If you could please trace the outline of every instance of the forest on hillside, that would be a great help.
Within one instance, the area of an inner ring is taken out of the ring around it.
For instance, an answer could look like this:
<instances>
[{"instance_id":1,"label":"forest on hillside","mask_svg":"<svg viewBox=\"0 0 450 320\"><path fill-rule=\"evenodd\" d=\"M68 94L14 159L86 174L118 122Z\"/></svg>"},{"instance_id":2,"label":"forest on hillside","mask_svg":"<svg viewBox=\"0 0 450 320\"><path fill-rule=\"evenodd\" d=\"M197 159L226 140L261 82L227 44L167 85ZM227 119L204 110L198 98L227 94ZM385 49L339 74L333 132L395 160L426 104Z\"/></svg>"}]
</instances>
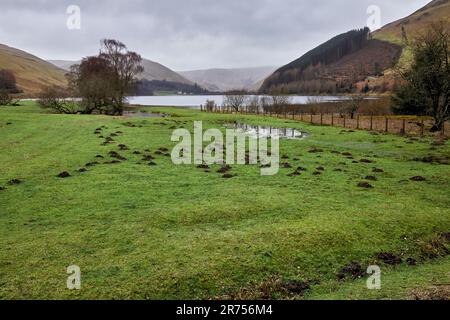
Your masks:
<instances>
[{"instance_id":1,"label":"forest on hillside","mask_svg":"<svg viewBox=\"0 0 450 320\"><path fill-rule=\"evenodd\" d=\"M308 94L337 93L346 93L354 91L354 84L370 75L380 75L384 69L391 67L398 58L401 51L400 47L370 38L370 31L367 27L359 30L353 30L335 37L307 53L298 59L279 69L265 81L261 88L262 93L276 92L283 93L304 93ZM353 58L349 62L348 56Z\"/></svg>"}]
</instances>

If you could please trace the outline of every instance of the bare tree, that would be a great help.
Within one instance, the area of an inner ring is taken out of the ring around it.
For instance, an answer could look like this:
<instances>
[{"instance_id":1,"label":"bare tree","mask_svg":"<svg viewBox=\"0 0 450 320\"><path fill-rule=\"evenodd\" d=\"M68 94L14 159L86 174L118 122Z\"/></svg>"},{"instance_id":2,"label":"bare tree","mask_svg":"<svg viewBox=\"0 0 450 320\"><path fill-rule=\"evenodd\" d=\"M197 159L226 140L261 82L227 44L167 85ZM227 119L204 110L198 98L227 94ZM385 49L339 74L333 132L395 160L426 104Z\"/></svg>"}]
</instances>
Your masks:
<instances>
[{"instance_id":1,"label":"bare tree","mask_svg":"<svg viewBox=\"0 0 450 320\"><path fill-rule=\"evenodd\" d=\"M142 57L136 53L128 51L126 46L122 43L116 40L107 39L102 41L100 52L99 56L84 58L80 65L72 66L70 73L67 75L72 93L82 98L81 104L83 108L83 113L88 113L96 112L117 115L122 114L126 95L132 93L137 80L136 76L144 70L141 65Z\"/></svg>"},{"instance_id":2,"label":"bare tree","mask_svg":"<svg viewBox=\"0 0 450 320\"><path fill-rule=\"evenodd\" d=\"M224 97L224 106L229 107L235 111L235 112L239 112L246 105L247 97L247 93L243 91L229 91Z\"/></svg>"},{"instance_id":3,"label":"bare tree","mask_svg":"<svg viewBox=\"0 0 450 320\"><path fill-rule=\"evenodd\" d=\"M290 97L286 95L273 94L270 96L271 100L271 106L273 111L280 114L286 112L289 105L290 107L291 103L291 97Z\"/></svg>"},{"instance_id":4,"label":"bare tree","mask_svg":"<svg viewBox=\"0 0 450 320\"><path fill-rule=\"evenodd\" d=\"M48 87L42 91L38 99L38 103L42 108L46 109L50 109L59 113L70 114L74 114L78 112L78 105L74 100L68 99L67 92L57 87Z\"/></svg>"},{"instance_id":5,"label":"bare tree","mask_svg":"<svg viewBox=\"0 0 450 320\"><path fill-rule=\"evenodd\" d=\"M260 100L259 96L253 96L250 98L246 100L248 100L247 102L248 106L247 107L249 112L252 113L259 113L260 107Z\"/></svg>"},{"instance_id":6,"label":"bare tree","mask_svg":"<svg viewBox=\"0 0 450 320\"><path fill-rule=\"evenodd\" d=\"M214 100L207 100L205 105L206 111L210 112L214 111L215 107L216 109L216 104Z\"/></svg>"},{"instance_id":7,"label":"bare tree","mask_svg":"<svg viewBox=\"0 0 450 320\"><path fill-rule=\"evenodd\" d=\"M347 102L346 112L347 111L350 115L352 120L354 117L358 110L361 106L365 99L365 95L361 94L354 94L353 96L352 94Z\"/></svg>"},{"instance_id":8,"label":"bare tree","mask_svg":"<svg viewBox=\"0 0 450 320\"><path fill-rule=\"evenodd\" d=\"M112 99L115 114L123 114L123 105L125 100L125 96L133 87L136 81L136 76L144 71L144 69L141 65L142 60L141 56L134 52L128 51L126 46L118 40L106 39L102 41L102 43L99 58L104 59L113 70L113 76L112 81L114 92Z\"/></svg>"}]
</instances>

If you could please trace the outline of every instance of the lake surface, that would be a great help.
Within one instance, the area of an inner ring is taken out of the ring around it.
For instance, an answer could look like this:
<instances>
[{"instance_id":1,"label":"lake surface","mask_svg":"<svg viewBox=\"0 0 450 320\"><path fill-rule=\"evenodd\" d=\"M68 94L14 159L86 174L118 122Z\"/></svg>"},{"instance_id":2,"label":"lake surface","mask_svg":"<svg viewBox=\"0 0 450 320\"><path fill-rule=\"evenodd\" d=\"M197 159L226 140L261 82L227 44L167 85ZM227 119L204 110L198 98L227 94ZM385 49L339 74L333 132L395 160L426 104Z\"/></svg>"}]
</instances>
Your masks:
<instances>
[{"instance_id":1,"label":"lake surface","mask_svg":"<svg viewBox=\"0 0 450 320\"><path fill-rule=\"evenodd\" d=\"M215 103L219 106L223 104L224 97L221 95L204 96L192 95L177 95L175 96L143 96L129 97L128 100L130 104L148 106L169 106L193 108L200 108L200 105L205 105L206 101L209 100L215 101ZM341 101L349 98L342 96L290 96L291 102L294 104L303 104L307 103L309 99L313 98L314 100L323 102L326 101ZM253 95L248 97L254 97Z\"/></svg>"},{"instance_id":2,"label":"lake surface","mask_svg":"<svg viewBox=\"0 0 450 320\"><path fill-rule=\"evenodd\" d=\"M276 137L290 139L294 139L296 140L305 138L309 135L305 132L302 132L298 130L290 128L280 128L268 126L258 126L250 125L242 123L230 123L225 125L226 128L232 128L244 133L248 136L255 138L263 138Z\"/></svg>"}]
</instances>

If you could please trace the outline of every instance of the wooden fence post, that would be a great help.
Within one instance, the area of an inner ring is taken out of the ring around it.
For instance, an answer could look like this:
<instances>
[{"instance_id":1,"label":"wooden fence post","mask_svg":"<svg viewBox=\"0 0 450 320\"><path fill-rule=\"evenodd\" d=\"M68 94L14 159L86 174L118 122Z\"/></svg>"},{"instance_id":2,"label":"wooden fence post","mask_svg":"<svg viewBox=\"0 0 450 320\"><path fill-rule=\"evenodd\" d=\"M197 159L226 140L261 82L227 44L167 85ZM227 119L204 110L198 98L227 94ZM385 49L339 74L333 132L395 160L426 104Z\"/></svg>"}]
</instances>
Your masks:
<instances>
[{"instance_id":1,"label":"wooden fence post","mask_svg":"<svg viewBox=\"0 0 450 320\"><path fill-rule=\"evenodd\" d=\"M373 115L371 115L370 118L370 131L374 130L373 129Z\"/></svg>"},{"instance_id":2,"label":"wooden fence post","mask_svg":"<svg viewBox=\"0 0 450 320\"><path fill-rule=\"evenodd\" d=\"M421 119L421 126L420 124L421 128L421 137L425 136L424 135L424 128L425 126L424 121L425 120Z\"/></svg>"},{"instance_id":3,"label":"wooden fence post","mask_svg":"<svg viewBox=\"0 0 450 320\"><path fill-rule=\"evenodd\" d=\"M311 112L311 118L310 121L312 125L313 123L313 115Z\"/></svg>"},{"instance_id":4,"label":"wooden fence post","mask_svg":"<svg viewBox=\"0 0 450 320\"><path fill-rule=\"evenodd\" d=\"M320 124L322 127L323 123L323 113L321 113L320 116Z\"/></svg>"},{"instance_id":5,"label":"wooden fence post","mask_svg":"<svg viewBox=\"0 0 450 320\"><path fill-rule=\"evenodd\" d=\"M404 135L406 134L406 119L403 119L402 124L401 134Z\"/></svg>"},{"instance_id":6,"label":"wooden fence post","mask_svg":"<svg viewBox=\"0 0 450 320\"><path fill-rule=\"evenodd\" d=\"M346 115L344 115L343 122L343 127L346 128Z\"/></svg>"},{"instance_id":7,"label":"wooden fence post","mask_svg":"<svg viewBox=\"0 0 450 320\"><path fill-rule=\"evenodd\" d=\"M357 115L357 129L361 128L360 127L360 115Z\"/></svg>"},{"instance_id":8,"label":"wooden fence post","mask_svg":"<svg viewBox=\"0 0 450 320\"><path fill-rule=\"evenodd\" d=\"M331 116L331 125L334 126L334 113L332 113Z\"/></svg>"},{"instance_id":9,"label":"wooden fence post","mask_svg":"<svg viewBox=\"0 0 450 320\"><path fill-rule=\"evenodd\" d=\"M389 120L386 116L385 118L385 132L388 132L389 126Z\"/></svg>"}]
</instances>

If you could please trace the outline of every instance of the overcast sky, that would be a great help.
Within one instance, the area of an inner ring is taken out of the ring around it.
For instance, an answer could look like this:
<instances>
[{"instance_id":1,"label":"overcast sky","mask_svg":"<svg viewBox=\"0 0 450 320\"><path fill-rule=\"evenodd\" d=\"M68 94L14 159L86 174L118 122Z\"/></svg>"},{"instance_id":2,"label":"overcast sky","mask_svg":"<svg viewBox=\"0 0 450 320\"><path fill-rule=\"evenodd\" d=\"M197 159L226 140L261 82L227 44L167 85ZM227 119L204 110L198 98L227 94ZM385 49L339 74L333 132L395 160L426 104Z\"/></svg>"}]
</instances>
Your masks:
<instances>
[{"instance_id":1,"label":"overcast sky","mask_svg":"<svg viewBox=\"0 0 450 320\"><path fill-rule=\"evenodd\" d=\"M161 63L175 70L185 70L223 67L282 66L333 36L348 30L365 26L368 16L366 12L369 5L378 5L381 10L381 23L385 24L408 15L426 4L429 0L267 0L80 0L0 0L0 42L29 52L45 59L77 60L83 57L97 53L100 39L108 37L120 40L144 57ZM78 5L81 10L81 30L69 30L66 25L69 16L66 12L69 5Z\"/></svg>"}]
</instances>

